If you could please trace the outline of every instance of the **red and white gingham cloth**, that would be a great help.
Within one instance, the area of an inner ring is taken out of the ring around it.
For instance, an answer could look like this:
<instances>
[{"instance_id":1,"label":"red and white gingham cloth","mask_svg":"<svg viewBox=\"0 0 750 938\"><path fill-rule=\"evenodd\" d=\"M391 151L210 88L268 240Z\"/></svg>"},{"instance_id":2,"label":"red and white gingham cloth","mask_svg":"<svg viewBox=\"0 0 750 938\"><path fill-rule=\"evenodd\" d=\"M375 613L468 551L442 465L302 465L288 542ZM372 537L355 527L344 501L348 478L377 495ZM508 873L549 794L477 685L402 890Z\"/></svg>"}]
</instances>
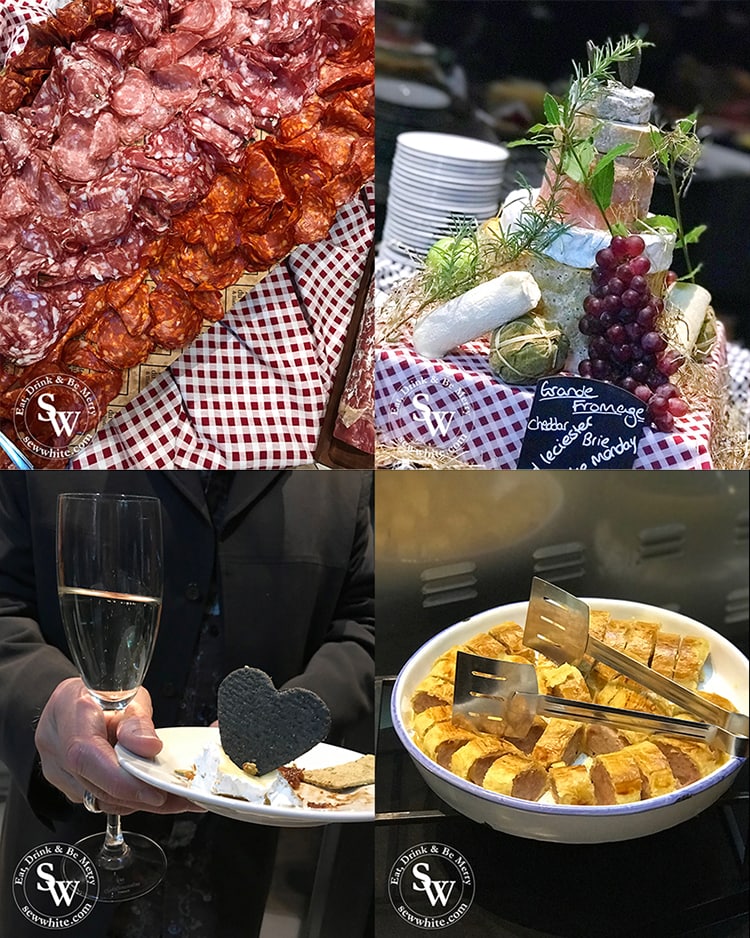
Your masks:
<instances>
[{"instance_id":1,"label":"red and white gingham cloth","mask_svg":"<svg viewBox=\"0 0 750 938\"><path fill-rule=\"evenodd\" d=\"M489 366L486 344L479 342L464 346L465 352L446 356L442 361L421 358L410 345L379 348L376 363L375 425L379 440L384 444L409 444L442 449L465 462L487 469L515 469L519 457L533 398L533 389L509 386L497 380ZM683 418L676 420L676 432L666 434L645 428L633 469L712 469L713 465L710 453L711 423L708 410L696 408ZM424 411L413 407L417 394L428 395L419 399L434 414L453 414L447 433L433 421L424 421ZM727 366L723 326L719 325L719 339L709 365L721 374Z\"/></svg>"},{"instance_id":2,"label":"red and white gingham cloth","mask_svg":"<svg viewBox=\"0 0 750 938\"><path fill-rule=\"evenodd\" d=\"M69 0L0 0L0 70L4 66L9 56L19 53L25 46L28 36L28 25L45 19Z\"/></svg>"},{"instance_id":3,"label":"red and white gingham cloth","mask_svg":"<svg viewBox=\"0 0 750 938\"><path fill-rule=\"evenodd\" d=\"M373 235L374 187L370 183L360 196L341 210L326 240L299 248L250 292L222 321L197 338L193 345L99 432L93 443L71 461L70 468L282 468L312 462L330 390L338 364Z\"/></svg>"}]
</instances>

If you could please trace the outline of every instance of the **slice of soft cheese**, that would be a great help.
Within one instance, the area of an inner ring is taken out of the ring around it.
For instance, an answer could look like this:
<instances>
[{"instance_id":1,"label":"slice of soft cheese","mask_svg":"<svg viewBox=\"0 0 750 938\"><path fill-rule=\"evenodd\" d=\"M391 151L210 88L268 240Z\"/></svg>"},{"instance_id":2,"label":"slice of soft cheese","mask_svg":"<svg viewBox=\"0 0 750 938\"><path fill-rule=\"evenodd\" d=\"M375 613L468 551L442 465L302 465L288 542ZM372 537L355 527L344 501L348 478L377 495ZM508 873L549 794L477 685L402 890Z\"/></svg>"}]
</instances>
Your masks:
<instances>
[{"instance_id":1,"label":"slice of soft cheese","mask_svg":"<svg viewBox=\"0 0 750 938\"><path fill-rule=\"evenodd\" d=\"M282 775L275 770L262 776L251 776L240 769L230 760L219 745L213 743L205 747L195 764L195 774L190 784L190 788L207 793L226 796L256 804L298 807L302 804L300 800Z\"/></svg>"},{"instance_id":2,"label":"slice of soft cheese","mask_svg":"<svg viewBox=\"0 0 750 938\"><path fill-rule=\"evenodd\" d=\"M711 299L711 294L703 287L695 283L675 282L668 289L665 296L664 326L669 333L671 342L685 354L690 354L695 345L706 317Z\"/></svg>"},{"instance_id":3,"label":"slice of soft cheese","mask_svg":"<svg viewBox=\"0 0 750 938\"><path fill-rule=\"evenodd\" d=\"M590 270L595 264L595 255L601 249L609 246L612 236L607 230L571 226L541 251L547 256L567 266ZM645 244L645 254L651 264L651 272L668 271L671 265L676 235L664 233L656 234L640 232ZM517 228L522 211L536 200L539 190L535 189L528 190L520 189L510 193L504 201L500 214L500 226L503 231L511 232Z\"/></svg>"},{"instance_id":4,"label":"slice of soft cheese","mask_svg":"<svg viewBox=\"0 0 750 938\"><path fill-rule=\"evenodd\" d=\"M495 328L515 319L536 307L541 298L541 291L533 276L525 271L509 271L468 291L426 314L416 325L413 332L413 344L419 354L428 358L439 358L454 348L490 332Z\"/></svg>"}]
</instances>

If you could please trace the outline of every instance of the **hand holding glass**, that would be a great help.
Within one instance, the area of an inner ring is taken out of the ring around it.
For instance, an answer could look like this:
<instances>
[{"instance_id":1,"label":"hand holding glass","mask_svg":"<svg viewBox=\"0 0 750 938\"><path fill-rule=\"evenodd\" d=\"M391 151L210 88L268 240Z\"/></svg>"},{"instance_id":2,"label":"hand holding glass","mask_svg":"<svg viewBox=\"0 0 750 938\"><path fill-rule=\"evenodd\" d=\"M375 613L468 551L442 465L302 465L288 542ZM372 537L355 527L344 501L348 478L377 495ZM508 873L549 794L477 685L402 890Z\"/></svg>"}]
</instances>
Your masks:
<instances>
[{"instance_id":1,"label":"hand holding glass","mask_svg":"<svg viewBox=\"0 0 750 938\"><path fill-rule=\"evenodd\" d=\"M157 636L163 590L161 507L159 499L137 496L101 494L61 494L58 499L57 554L58 589L61 613L71 655L91 696L105 710L123 710L135 696L148 668ZM106 836L89 836L76 845L90 855L98 870L100 882L99 900L112 902L141 897L155 887L164 875L166 860L160 846L143 835L130 833L125 841L118 815L108 815Z\"/></svg>"}]
</instances>

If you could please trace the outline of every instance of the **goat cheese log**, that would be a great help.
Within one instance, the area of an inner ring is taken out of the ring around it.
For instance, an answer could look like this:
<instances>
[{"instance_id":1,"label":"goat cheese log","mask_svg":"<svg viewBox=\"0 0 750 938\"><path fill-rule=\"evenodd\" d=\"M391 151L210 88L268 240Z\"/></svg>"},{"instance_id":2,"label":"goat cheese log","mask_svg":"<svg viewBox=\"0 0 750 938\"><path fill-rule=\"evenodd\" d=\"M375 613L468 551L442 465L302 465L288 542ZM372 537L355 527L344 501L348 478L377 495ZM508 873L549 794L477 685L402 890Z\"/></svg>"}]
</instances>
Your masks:
<instances>
[{"instance_id":1,"label":"goat cheese log","mask_svg":"<svg viewBox=\"0 0 750 938\"><path fill-rule=\"evenodd\" d=\"M533 276L526 271L509 271L468 291L425 314L416 324L413 333L414 347L421 356L438 359L454 348L479 337L535 308L541 299L541 291Z\"/></svg>"}]
</instances>

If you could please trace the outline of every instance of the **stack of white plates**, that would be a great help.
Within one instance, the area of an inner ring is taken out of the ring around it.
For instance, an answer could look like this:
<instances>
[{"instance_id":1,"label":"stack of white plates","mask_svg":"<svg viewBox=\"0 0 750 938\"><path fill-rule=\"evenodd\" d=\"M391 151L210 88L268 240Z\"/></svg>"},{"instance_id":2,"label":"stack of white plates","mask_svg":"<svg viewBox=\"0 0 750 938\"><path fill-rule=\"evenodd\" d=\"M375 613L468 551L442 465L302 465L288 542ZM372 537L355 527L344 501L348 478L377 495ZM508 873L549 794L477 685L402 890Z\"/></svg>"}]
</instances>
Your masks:
<instances>
[{"instance_id":1,"label":"stack of white plates","mask_svg":"<svg viewBox=\"0 0 750 938\"><path fill-rule=\"evenodd\" d=\"M509 154L503 147L476 139L448 134L424 132L407 132L398 135L390 180L386 217L383 232L381 254L391 260L414 266L436 240L455 231L456 223L464 219L484 221L497 213L504 171Z\"/></svg>"}]
</instances>

